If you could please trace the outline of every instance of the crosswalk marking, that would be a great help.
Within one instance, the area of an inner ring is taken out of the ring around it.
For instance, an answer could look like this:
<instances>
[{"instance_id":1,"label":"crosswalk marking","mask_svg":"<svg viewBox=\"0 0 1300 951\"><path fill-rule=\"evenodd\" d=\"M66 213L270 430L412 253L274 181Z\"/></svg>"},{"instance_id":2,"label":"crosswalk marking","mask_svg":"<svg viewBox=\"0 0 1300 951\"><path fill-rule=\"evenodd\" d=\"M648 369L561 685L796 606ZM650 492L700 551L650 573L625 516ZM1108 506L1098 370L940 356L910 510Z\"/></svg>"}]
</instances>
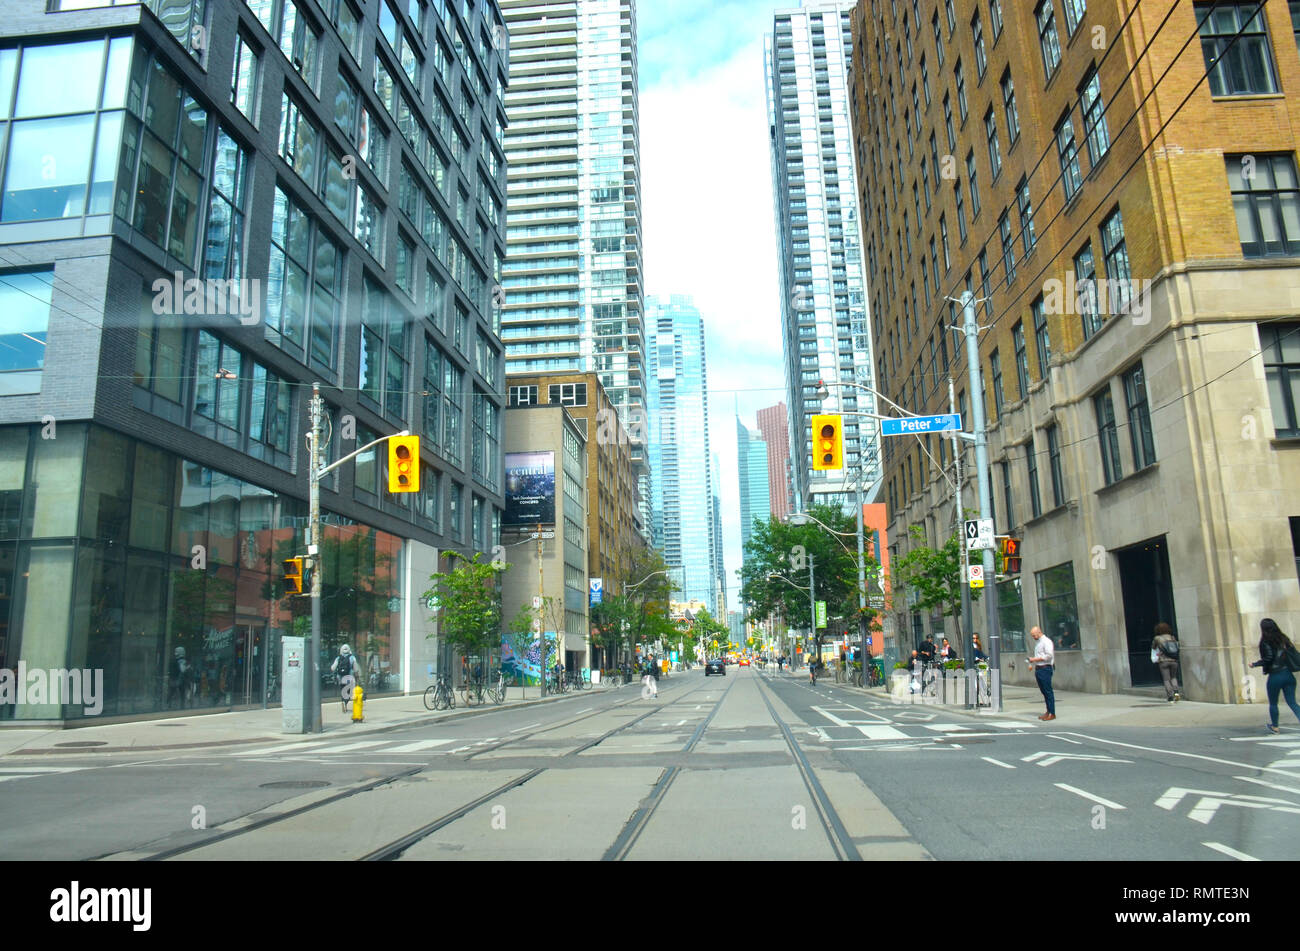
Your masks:
<instances>
[{"instance_id":1,"label":"crosswalk marking","mask_svg":"<svg viewBox=\"0 0 1300 951\"><path fill-rule=\"evenodd\" d=\"M20 767L0 768L0 782L45 776L60 773L67 773L82 770L90 767Z\"/></svg>"},{"instance_id":2,"label":"crosswalk marking","mask_svg":"<svg viewBox=\"0 0 1300 951\"><path fill-rule=\"evenodd\" d=\"M389 749L384 752L402 753L419 752L437 746L453 742L453 739L431 739L411 743Z\"/></svg>"},{"instance_id":3,"label":"crosswalk marking","mask_svg":"<svg viewBox=\"0 0 1300 951\"><path fill-rule=\"evenodd\" d=\"M971 728L965 725L948 723L949 724L924 724L924 728L935 732L950 733L963 733L970 732Z\"/></svg>"},{"instance_id":4,"label":"crosswalk marking","mask_svg":"<svg viewBox=\"0 0 1300 951\"><path fill-rule=\"evenodd\" d=\"M234 751L231 756L260 756L292 751L302 752L320 750L324 744L319 741L314 742L303 742L293 743L267 748L258 748Z\"/></svg>"},{"instance_id":5,"label":"crosswalk marking","mask_svg":"<svg viewBox=\"0 0 1300 951\"><path fill-rule=\"evenodd\" d=\"M904 739L908 738L907 734L891 726L879 725L857 725L857 729L866 737L873 740L885 740Z\"/></svg>"}]
</instances>

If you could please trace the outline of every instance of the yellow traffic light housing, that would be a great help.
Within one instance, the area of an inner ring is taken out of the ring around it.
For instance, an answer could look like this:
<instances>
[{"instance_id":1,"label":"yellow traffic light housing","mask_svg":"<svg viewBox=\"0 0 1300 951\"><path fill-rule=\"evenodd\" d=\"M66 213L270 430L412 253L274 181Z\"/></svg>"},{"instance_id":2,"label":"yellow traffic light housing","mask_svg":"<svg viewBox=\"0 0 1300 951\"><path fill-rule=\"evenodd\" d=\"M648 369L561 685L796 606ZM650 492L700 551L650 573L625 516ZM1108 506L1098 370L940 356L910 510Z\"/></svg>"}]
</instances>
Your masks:
<instances>
[{"instance_id":1,"label":"yellow traffic light housing","mask_svg":"<svg viewBox=\"0 0 1300 951\"><path fill-rule=\"evenodd\" d=\"M282 562L284 570L287 595L299 595L303 593L303 567L304 559L300 557L286 559Z\"/></svg>"},{"instance_id":2,"label":"yellow traffic light housing","mask_svg":"<svg viewBox=\"0 0 1300 951\"><path fill-rule=\"evenodd\" d=\"M388 439L389 455L388 476L390 493L418 492L420 487L420 449L418 436L401 436Z\"/></svg>"},{"instance_id":3,"label":"yellow traffic light housing","mask_svg":"<svg viewBox=\"0 0 1300 951\"><path fill-rule=\"evenodd\" d=\"M843 454L843 421L841 415L814 415L811 420L812 434L812 470L821 471L839 470L844 468Z\"/></svg>"}]
</instances>

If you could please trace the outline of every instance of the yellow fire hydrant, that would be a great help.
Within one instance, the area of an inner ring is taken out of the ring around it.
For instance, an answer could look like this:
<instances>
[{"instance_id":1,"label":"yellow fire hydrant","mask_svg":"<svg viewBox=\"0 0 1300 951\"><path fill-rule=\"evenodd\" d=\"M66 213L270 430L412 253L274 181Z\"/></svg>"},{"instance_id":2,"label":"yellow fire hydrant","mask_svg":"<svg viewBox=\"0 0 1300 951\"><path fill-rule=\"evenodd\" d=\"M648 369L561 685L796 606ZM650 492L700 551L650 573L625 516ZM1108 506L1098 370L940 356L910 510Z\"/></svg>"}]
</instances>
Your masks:
<instances>
[{"instance_id":1,"label":"yellow fire hydrant","mask_svg":"<svg viewBox=\"0 0 1300 951\"><path fill-rule=\"evenodd\" d=\"M362 722L363 718L363 699L364 695L362 687L359 684L354 686L353 694L352 713L352 722Z\"/></svg>"}]
</instances>

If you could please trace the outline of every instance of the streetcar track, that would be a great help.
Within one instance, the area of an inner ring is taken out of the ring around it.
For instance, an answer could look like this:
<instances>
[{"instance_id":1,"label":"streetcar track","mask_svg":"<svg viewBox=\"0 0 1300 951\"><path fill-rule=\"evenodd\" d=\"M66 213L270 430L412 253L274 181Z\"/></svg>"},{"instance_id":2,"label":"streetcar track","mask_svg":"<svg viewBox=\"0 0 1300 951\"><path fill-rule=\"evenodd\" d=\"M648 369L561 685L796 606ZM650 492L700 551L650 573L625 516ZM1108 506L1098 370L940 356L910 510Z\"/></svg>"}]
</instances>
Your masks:
<instances>
[{"instance_id":1,"label":"streetcar track","mask_svg":"<svg viewBox=\"0 0 1300 951\"><path fill-rule=\"evenodd\" d=\"M429 770L432 764L421 764L384 776L324 798L204 838L200 841L182 844L141 857L140 861L158 861L173 858L304 814ZM381 861L396 858L412 845L458 819L487 801L529 781L551 767L537 767L507 782L470 802L459 806L435 820L361 857L361 861ZM516 737L478 752L487 752L541 733L600 715L642 699L639 695L633 698L553 725L542 730ZM655 706L645 712L566 753L563 758L575 756L661 711L663 707ZM695 687L684 696L689 696L701 688ZM240 816L229 821L237 822L245 817Z\"/></svg>"}]
</instances>

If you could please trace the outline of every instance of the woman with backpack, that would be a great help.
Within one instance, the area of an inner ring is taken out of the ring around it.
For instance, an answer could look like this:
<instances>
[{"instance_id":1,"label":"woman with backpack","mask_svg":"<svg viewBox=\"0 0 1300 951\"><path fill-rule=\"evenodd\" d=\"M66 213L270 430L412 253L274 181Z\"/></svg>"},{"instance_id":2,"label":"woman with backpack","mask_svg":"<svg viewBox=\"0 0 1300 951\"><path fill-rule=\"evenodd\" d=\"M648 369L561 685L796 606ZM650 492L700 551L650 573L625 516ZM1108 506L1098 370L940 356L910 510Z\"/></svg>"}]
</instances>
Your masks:
<instances>
[{"instance_id":1,"label":"woman with backpack","mask_svg":"<svg viewBox=\"0 0 1300 951\"><path fill-rule=\"evenodd\" d=\"M1157 663L1163 680L1168 702L1172 703L1181 700L1177 673L1178 669L1179 645L1169 624L1162 622L1155 626L1152 647L1152 659Z\"/></svg>"},{"instance_id":2,"label":"woman with backpack","mask_svg":"<svg viewBox=\"0 0 1300 951\"><path fill-rule=\"evenodd\" d=\"M1295 696L1296 686L1295 671L1300 670L1300 654L1286 635L1282 633L1273 618L1266 618L1261 621L1261 639L1259 645L1260 659L1250 666L1262 667L1267 676L1266 687L1269 703L1270 721L1267 725L1270 732L1275 734L1280 732L1278 725L1278 697L1280 692L1299 721L1300 709L1297 705Z\"/></svg>"}]
</instances>

